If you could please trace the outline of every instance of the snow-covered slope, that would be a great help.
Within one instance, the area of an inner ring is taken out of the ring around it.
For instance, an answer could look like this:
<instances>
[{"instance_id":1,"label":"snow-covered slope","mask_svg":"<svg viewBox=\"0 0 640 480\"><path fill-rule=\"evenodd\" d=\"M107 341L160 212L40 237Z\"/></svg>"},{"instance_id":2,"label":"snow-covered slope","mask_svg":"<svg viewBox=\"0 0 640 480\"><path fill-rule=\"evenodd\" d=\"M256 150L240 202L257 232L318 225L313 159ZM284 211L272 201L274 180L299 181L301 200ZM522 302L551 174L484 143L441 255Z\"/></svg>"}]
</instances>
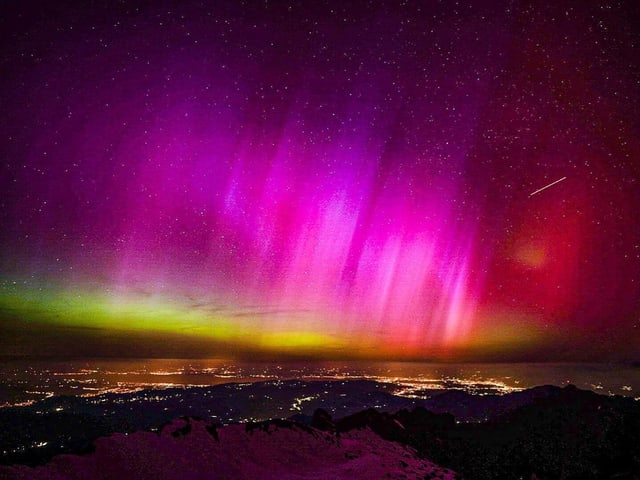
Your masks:
<instances>
[{"instance_id":1,"label":"snow-covered slope","mask_svg":"<svg viewBox=\"0 0 640 480\"><path fill-rule=\"evenodd\" d=\"M56 457L47 465L34 468L22 466L0 467L0 479L107 479L111 480L140 479L292 479L336 480L341 479L457 479L456 473L419 458L410 448L383 439L367 428L336 435L286 421L274 421L256 425L232 425L217 429L205 422L191 419L178 419L163 428L160 434L141 432L127 435L117 434L97 440L94 452L83 456L63 455Z\"/></svg>"}]
</instances>

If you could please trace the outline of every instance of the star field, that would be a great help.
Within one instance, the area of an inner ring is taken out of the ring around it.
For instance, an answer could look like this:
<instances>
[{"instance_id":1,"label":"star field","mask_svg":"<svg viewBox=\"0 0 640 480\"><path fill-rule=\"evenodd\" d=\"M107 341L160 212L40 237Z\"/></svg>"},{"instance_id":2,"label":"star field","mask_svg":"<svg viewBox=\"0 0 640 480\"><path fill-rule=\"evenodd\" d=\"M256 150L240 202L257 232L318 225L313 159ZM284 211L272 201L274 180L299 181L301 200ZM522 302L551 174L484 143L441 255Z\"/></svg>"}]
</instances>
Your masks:
<instances>
[{"instance_id":1,"label":"star field","mask_svg":"<svg viewBox=\"0 0 640 480\"><path fill-rule=\"evenodd\" d=\"M121 1L108 6L67 2L8 2L0 26L0 192L0 315L7 354L80 354L83 335L99 354L120 354L127 335L163 354L161 338L180 345L180 354L234 352L397 358L580 359L634 359L640 342L640 171L638 6L633 2L400 2L160 2Z\"/></svg>"}]
</instances>

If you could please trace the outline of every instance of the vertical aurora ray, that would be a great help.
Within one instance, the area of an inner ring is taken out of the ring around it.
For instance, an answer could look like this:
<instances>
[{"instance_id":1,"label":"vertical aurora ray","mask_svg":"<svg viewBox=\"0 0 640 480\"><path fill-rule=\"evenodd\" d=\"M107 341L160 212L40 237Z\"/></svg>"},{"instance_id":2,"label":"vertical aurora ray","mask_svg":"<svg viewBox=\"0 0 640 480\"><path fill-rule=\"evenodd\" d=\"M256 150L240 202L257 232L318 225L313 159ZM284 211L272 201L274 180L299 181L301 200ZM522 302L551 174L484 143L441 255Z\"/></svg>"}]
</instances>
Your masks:
<instances>
[{"instance_id":1,"label":"vertical aurora ray","mask_svg":"<svg viewBox=\"0 0 640 480\"><path fill-rule=\"evenodd\" d=\"M173 166L179 155L158 154L142 171L150 192L143 210L135 201L125 207L137 220L123 233L135 247L121 258L116 274L117 288L127 291L137 280L149 291L178 288L230 297L238 304L255 303L268 309L306 313L295 320L296 313L263 321L263 328L285 331L289 328L331 331L339 337L364 338L369 343L390 342L416 352L461 341L466 331L460 328L474 306L466 271L469 234L447 213L448 193L438 202L431 199L410 202L401 187L386 188L387 178L376 179L379 158L361 155L346 159L324 145L300 150L288 131L272 149L252 149L242 144L237 154L215 160L214 152L190 150L185 158L212 158L208 171L203 172L201 163ZM194 229L188 222L183 227L183 246L171 237L154 244L165 220L184 216L183 202L210 216L214 228L202 234L201 245L192 245ZM215 178L211 194L192 199L191 189L182 190L186 179L201 178ZM327 158L336 165L333 169L317 168L307 158ZM200 264L175 261L190 256L189 247L205 260ZM321 320L305 326L305 318L310 314ZM184 145L194 144L188 136L179 141ZM125 189L136 189L136 182Z\"/></svg>"}]
</instances>

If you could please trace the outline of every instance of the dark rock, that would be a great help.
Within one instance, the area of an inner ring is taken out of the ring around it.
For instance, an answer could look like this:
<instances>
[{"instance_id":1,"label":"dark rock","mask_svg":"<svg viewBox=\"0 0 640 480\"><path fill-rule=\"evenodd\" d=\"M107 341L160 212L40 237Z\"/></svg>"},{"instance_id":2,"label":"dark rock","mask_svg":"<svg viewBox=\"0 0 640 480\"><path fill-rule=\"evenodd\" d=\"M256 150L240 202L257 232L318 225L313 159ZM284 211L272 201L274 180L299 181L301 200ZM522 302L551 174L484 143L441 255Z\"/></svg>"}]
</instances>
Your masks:
<instances>
[{"instance_id":1,"label":"dark rock","mask_svg":"<svg viewBox=\"0 0 640 480\"><path fill-rule=\"evenodd\" d=\"M186 417L182 419L186 420L186 424L182 427L175 430L171 433L172 436L176 438L181 436L185 436L189 434L191 432L192 428L191 422L190 418Z\"/></svg>"},{"instance_id":2,"label":"dark rock","mask_svg":"<svg viewBox=\"0 0 640 480\"><path fill-rule=\"evenodd\" d=\"M339 420L336 423L336 431L339 433L346 432L357 429L369 428L386 440L408 443L408 436L405 428L393 415L386 413L381 413L372 408L349 416Z\"/></svg>"},{"instance_id":3,"label":"dark rock","mask_svg":"<svg viewBox=\"0 0 640 480\"><path fill-rule=\"evenodd\" d=\"M219 437L216 426L212 424L210 424L205 427L205 428L208 433L217 441L219 441Z\"/></svg>"},{"instance_id":4,"label":"dark rock","mask_svg":"<svg viewBox=\"0 0 640 480\"><path fill-rule=\"evenodd\" d=\"M296 428L313 435L314 431L311 427L292 421L283 419L273 419L260 422L251 422L246 424L245 430L248 434L256 430L262 431L270 434L272 431L271 427L278 429L282 428L291 430Z\"/></svg>"},{"instance_id":5,"label":"dark rock","mask_svg":"<svg viewBox=\"0 0 640 480\"><path fill-rule=\"evenodd\" d=\"M315 410L312 419L311 426L319 430L328 432L333 433L336 431L336 427L330 414L325 410L320 408Z\"/></svg>"}]
</instances>

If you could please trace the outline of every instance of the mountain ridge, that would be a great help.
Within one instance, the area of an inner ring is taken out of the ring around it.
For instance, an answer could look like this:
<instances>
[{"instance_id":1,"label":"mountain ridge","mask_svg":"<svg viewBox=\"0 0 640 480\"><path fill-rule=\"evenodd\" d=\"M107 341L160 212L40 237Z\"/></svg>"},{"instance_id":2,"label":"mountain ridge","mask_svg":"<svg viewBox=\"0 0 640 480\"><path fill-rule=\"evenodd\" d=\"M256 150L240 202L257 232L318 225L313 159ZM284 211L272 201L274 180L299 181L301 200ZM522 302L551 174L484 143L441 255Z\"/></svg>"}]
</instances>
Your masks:
<instances>
[{"instance_id":1,"label":"mountain ridge","mask_svg":"<svg viewBox=\"0 0 640 480\"><path fill-rule=\"evenodd\" d=\"M143 431L130 434L117 433L97 440L93 452L82 455L60 455L44 466L30 467L22 465L0 466L0 478L7 480L96 479L215 479L305 479L326 480L382 478L395 479L434 479L453 480L460 477L452 471L420 457L411 447L384 439L368 428L355 429L336 435L288 420L278 420L218 427L206 421L184 417L167 424L157 433Z\"/></svg>"}]
</instances>

